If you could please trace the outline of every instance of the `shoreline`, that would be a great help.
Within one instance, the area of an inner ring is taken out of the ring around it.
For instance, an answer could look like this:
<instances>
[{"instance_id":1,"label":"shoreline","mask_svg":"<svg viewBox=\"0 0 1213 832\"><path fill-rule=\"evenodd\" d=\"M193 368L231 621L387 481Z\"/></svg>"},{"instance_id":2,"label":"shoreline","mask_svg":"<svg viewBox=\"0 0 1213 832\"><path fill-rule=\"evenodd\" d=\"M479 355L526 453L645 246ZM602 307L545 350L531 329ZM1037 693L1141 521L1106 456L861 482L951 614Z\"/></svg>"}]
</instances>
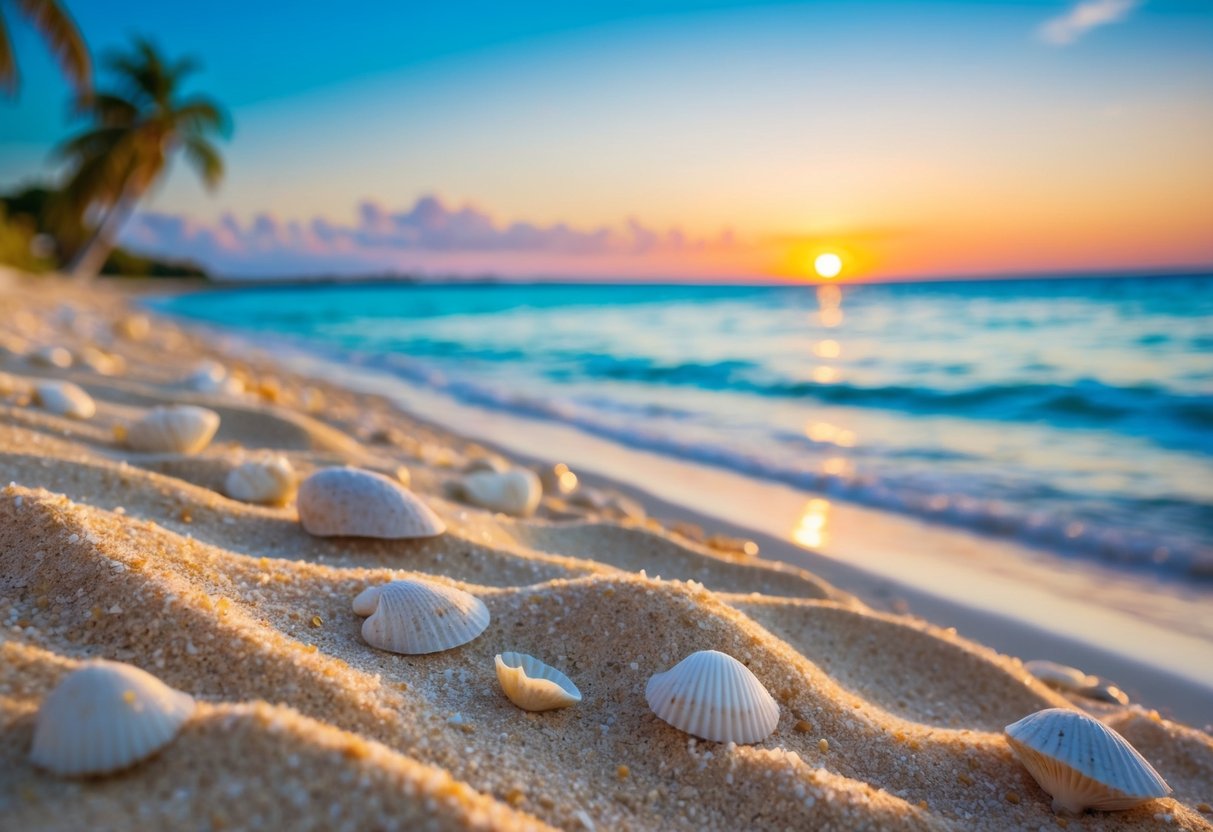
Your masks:
<instances>
[{"instance_id":1,"label":"shoreline","mask_svg":"<svg viewBox=\"0 0 1213 832\"><path fill-rule=\"evenodd\" d=\"M1208 830L1213 740L1160 697L1127 707L1068 697L1035 680L1018 660L972 640L984 628L1034 641L1041 635L990 613L956 608L827 555L810 554L777 535L754 534L679 508L662 493L641 493L568 459L605 503L580 505L550 490L532 517L495 513L455 499L467 465L495 455L487 444L411 416L379 378L363 393L351 368L336 378L299 372L287 355L242 347L237 336L164 317L131 317L131 306L149 286L80 286L46 279L9 281L0 270L0 298L18 311L0 325L0 363L11 390L0 397L0 527L0 813L20 828L217 827L515 829L1035 829L1061 826L1046 795L1010 752L1002 727L1042 708L1079 706L1122 734L1163 773L1175 793L1133 809L1076 820L1112 830L1155 828L1162 816L1176 829ZM31 765L28 752L40 705L65 675L92 656L132 663L197 700L197 712L155 760L113 777L68 782ZM327 466L357 466L403 482L445 525L445 532L418 541L317 536L305 532L293 501L266 506L227 497L226 476L245 460L270 453L283 457L302 479ZM772 733L748 745L700 741L660 720L645 699L646 681L698 650L719 650L743 663L774 700L779 716ZM422 655L397 655L368 645L350 601L369 587L403 578L447 585L478 597L490 615L487 628L459 647ZM523 712L501 693L493 656L508 651L527 652L569 675L584 696L575 707L543 713ZM152 407L186 403L212 410L219 430L206 448L182 453L137 453L127 438ZM27 390L47 380L77 384L97 407L84 418L68 418ZM191 391L182 381L202 358L223 361L244 392ZM668 525L686 518L759 541L759 556L697 541L699 532ZM1154 672L1107 658L1123 685ZM70 352L74 366L43 363L52 347ZM622 507L634 493L661 522ZM1073 645L1088 670L1103 660L1086 645ZM513 437L495 417L481 433ZM1194 683L1179 681L1173 691L1182 699Z\"/></svg>"},{"instance_id":2,"label":"shoreline","mask_svg":"<svg viewBox=\"0 0 1213 832\"><path fill-rule=\"evenodd\" d=\"M167 318L216 342L225 352L253 350L290 369L358 392L388 397L406 416L431 428L530 464L566 462L588 483L623 493L647 506L656 506L661 521L690 523L709 533L752 539L760 544L761 556L810 571L878 609L912 614L1023 660L1042 658L1076 666L1114 682L1139 701L1197 725L1213 725L1213 621L1203 614L1213 594L1142 574L1124 574L1106 566L1065 559L1022 545L955 528L938 526L891 512L835 500L709 466L631 449L562 424L464 404L375 368L345 365L303 348L266 345L267 339L170 314ZM791 540L800 507L808 501L827 502L835 530L830 545L807 547ZM782 518L777 522L744 522L737 515L751 509ZM695 487L646 488L637 481L655 478L666 484L684 478ZM709 508L695 509L696 500L714 500ZM885 557L894 546L900 550L896 559Z\"/></svg>"}]
</instances>

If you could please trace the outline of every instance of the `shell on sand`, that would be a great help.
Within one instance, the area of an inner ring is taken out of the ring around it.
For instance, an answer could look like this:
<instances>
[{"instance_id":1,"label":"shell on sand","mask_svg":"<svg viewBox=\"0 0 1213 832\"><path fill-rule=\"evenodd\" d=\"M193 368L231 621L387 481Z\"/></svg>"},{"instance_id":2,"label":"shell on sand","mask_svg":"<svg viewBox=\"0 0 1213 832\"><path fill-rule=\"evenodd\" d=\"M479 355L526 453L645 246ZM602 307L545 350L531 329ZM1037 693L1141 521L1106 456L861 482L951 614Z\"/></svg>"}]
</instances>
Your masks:
<instances>
[{"instance_id":1,"label":"shell on sand","mask_svg":"<svg viewBox=\"0 0 1213 832\"><path fill-rule=\"evenodd\" d=\"M28 383L23 379L0 371L0 396L7 396L19 393L24 393L28 391L29 387Z\"/></svg>"},{"instance_id":2,"label":"shell on sand","mask_svg":"<svg viewBox=\"0 0 1213 832\"><path fill-rule=\"evenodd\" d=\"M297 484L296 474L289 460L283 455L274 455L269 457L247 461L230 470L225 481L225 492L232 498L246 502L273 505L285 503L294 494Z\"/></svg>"},{"instance_id":3,"label":"shell on sand","mask_svg":"<svg viewBox=\"0 0 1213 832\"><path fill-rule=\"evenodd\" d=\"M171 742L195 710L193 697L168 686L152 675L134 666L105 660L93 660L82 665L66 677L45 699L38 712L31 754L32 761L39 766L62 776L85 776L122 770L155 753Z\"/></svg>"},{"instance_id":4,"label":"shell on sand","mask_svg":"<svg viewBox=\"0 0 1213 832\"><path fill-rule=\"evenodd\" d=\"M1052 687L1069 691L1078 691L1098 683L1098 677L1087 674L1079 669L1046 660L1031 660L1024 663L1025 669L1041 682Z\"/></svg>"},{"instance_id":5,"label":"shell on sand","mask_svg":"<svg viewBox=\"0 0 1213 832\"><path fill-rule=\"evenodd\" d=\"M147 338L151 329L151 322L147 316L139 314L131 314L118 319L113 326L114 332L122 337L135 341L141 341Z\"/></svg>"},{"instance_id":6,"label":"shell on sand","mask_svg":"<svg viewBox=\"0 0 1213 832\"><path fill-rule=\"evenodd\" d=\"M477 456L469 461L463 469L463 473L468 474L480 472L488 472L503 473L509 470L510 466L508 462L501 457L494 455Z\"/></svg>"},{"instance_id":7,"label":"shell on sand","mask_svg":"<svg viewBox=\"0 0 1213 832\"><path fill-rule=\"evenodd\" d=\"M27 356L30 363L41 366L54 367L62 369L70 368L73 363L73 356L66 348L58 346L45 346L34 350Z\"/></svg>"},{"instance_id":8,"label":"shell on sand","mask_svg":"<svg viewBox=\"0 0 1213 832\"><path fill-rule=\"evenodd\" d=\"M91 345L86 345L76 352L76 357L81 364L99 375L108 376L119 375L124 372L126 367L125 360L122 356L108 353Z\"/></svg>"},{"instance_id":9,"label":"shell on sand","mask_svg":"<svg viewBox=\"0 0 1213 832\"><path fill-rule=\"evenodd\" d=\"M430 654L454 648L475 639L487 628L490 618L489 610L479 598L456 588L420 580L402 580L391 582L379 588L373 613L362 624L362 636L367 643L379 649L406 655Z\"/></svg>"},{"instance_id":10,"label":"shell on sand","mask_svg":"<svg viewBox=\"0 0 1213 832\"><path fill-rule=\"evenodd\" d=\"M558 670L529 655L513 652L506 652L495 656L496 675L505 695L518 707L528 711L543 711L566 707L579 703L582 698L580 692L570 679Z\"/></svg>"},{"instance_id":11,"label":"shell on sand","mask_svg":"<svg viewBox=\"0 0 1213 832\"><path fill-rule=\"evenodd\" d=\"M1172 790L1154 768L1120 734L1087 714L1066 709L1047 709L1032 714L1006 727L1005 732L1012 750L1042 788L1053 797L1052 810L1077 814L1089 808L1106 811L1127 809L1170 794Z\"/></svg>"},{"instance_id":12,"label":"shell on sand","mask_svg":"<svg viewBox=\"0 0 1213 832\"><path fill-rule=\"evenodd\" d=\"M544 492L559 497L566 497L571 494L577 489L579 481L575 473L565 463L557 463L541 467L538 472Z\"/></svg>"},{"instance_id":13,"label":"shell on sand","mask_svg":"<svg viewBox=\"0 0 1213 832\"><path fill-rule=\"evenodd\" d=\"M479 471L466 475L461 482L461 492L468 502L493 511L520 517L529 516L535 511L542 497L543 489L539 478L532 470L516 468L505 472Z\"/></svg>"},{"instance_id":14,"label":"shell on sand","mask_svg":"<svg viewBox=\"0 0 1213 832\"><path fill-rule=\"evenodd\" d=\"M168 452L187 454L197 453L206 447L214 436L220 424L220 416L209 409L188 405L155 406L140 419L128 426L126 436L128 445L136 451L160 453Z\"/></svg>"},{"instance_id":15,"label":"shell on sand","mask_svg":"<svg viewBox=\"0 0 1213 832\"><path fill-rule=\"evenodd\" d=\"M445 524L421 499L392 479L374 472L346 467L333 467L319 470L307 478L299 488L297 504L300 521L307 532L317 536L344 536L401 539L433 537L445 532Z\"/></svg>"},{"instance_id":16,"label":"shell on sand","mask_svg":"<svg viewBox=\"0 0 1213 832\"><path fill-rule=\"evenodd\" d=\"M95 402L88 393L78 386L70 382L56 381L41 381L34 384L34 395L38 404L48 411L76 419L86 420L92 418L96 412Z\"/></svg>"},{"instance_id":17,"label":"shell on sand","mask_svg":"<svg viewBox=\"0 0 1213 832\"><path fill-rule=\"evenodd\" d=\"M646 687L646 699L657 716L674 727L700 738L719 742L756 743L770 735L779 722L779 707L764 686L745 665L725 653L709 650L692 653L668 671L652 675Z\"/></svg>"},{"instance_id":18,"label":"shell on sand","mask_svg":"<svg viewBox=\"0 0 1213 832\"><path fill-rule=\"evenodd\" d=\"M207 359L198 364L180 381L181 387L198 392L229 395L237 395L244 392L244 385L239 379L230 374L227 368L221 363Z\"/></svg>"},{"instance_id":19,"label":"shell on sand","mask_svg":"<svg viewBox=\"0 0 1213 832\"><path fill-rule=\"evenodd\" d=\"M377 606L380 593L384 585L375 585L364 590L355 597L352 603L352 609L355 614L363 617L367 617L374 613Z\"/></svg>"}]
</instances>

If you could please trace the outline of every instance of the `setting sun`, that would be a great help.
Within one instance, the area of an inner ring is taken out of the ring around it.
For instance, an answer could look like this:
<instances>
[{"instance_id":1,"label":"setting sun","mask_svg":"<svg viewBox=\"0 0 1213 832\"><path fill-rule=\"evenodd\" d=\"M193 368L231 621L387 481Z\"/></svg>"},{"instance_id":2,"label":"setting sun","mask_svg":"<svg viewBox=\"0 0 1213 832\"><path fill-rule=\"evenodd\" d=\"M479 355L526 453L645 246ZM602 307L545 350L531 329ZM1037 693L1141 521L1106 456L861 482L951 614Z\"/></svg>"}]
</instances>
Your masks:
<instances>
[{"instance_id":1,"label":"setting sun","mask_svg":"<svg viewBox=\"0 0 1213 832\"><path fill-rule=\"evenodd\" d=\"M815 259L814 266L816 273L823 278L832 278L836 276L840 273L842 266L841 258L837 254L831 253L822 253Z\"/></svg>"}]
</instances>

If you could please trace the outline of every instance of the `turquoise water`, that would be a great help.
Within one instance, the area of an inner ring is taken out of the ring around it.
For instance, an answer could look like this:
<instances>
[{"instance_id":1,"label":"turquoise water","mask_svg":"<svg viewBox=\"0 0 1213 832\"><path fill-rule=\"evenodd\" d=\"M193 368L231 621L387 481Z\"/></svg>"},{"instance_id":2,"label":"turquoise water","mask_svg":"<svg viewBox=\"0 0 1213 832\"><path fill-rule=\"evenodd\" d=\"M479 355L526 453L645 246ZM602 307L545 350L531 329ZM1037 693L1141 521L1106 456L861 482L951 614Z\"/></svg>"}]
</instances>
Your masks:
<instances>
[{"instance_id":1,"label":"turquoise water","mask_svg":"<svg viewBox=\"0 0 1213 832\"><path fill-rule=\"evenodd\" d=\"M814 287L621 285L333 286L238 289L175 297L161 302L163 311L269 337L405 377L465 402L573 424L588 432L665 454L701 461L830 496L1020 540L1051 551L1193 580L1213 578L1213 279L1160 277Z\"/></svg>"}]
</instances>

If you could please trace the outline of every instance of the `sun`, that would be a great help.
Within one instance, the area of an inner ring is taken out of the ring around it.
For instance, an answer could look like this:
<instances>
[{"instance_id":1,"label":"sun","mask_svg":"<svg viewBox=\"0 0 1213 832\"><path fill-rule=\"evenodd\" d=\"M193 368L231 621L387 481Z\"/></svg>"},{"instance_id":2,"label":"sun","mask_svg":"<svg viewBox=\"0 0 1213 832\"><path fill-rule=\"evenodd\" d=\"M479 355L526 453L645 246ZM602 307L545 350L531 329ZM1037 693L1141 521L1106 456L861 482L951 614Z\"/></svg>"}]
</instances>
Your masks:
<instances>
[{"instance_id":1,"label":"sun","mask_svg":"<svg viewBox=\"0 0 1213 832\"><path fill-rule=\"evenodd\" d=\"M814 267L816 272L820 277L828 279L836 277L840 272L842 268L842 259L835 253L827 252L817 256L814 262Z\"/></svg>"}]
</instances>

